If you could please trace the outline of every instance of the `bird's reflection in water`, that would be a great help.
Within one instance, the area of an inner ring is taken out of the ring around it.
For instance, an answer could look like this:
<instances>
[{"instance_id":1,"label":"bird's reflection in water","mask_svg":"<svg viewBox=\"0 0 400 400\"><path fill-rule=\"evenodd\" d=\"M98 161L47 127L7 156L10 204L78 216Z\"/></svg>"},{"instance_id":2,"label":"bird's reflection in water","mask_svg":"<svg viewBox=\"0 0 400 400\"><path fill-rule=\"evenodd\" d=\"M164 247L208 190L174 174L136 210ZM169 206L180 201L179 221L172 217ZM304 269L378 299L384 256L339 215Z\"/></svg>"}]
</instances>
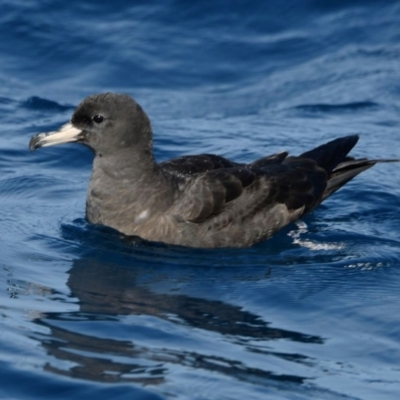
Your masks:
<instances>
[{"instance_id":1,"label":"bird's reflection in water","mask_svg":"<svg viewBox=\"0 0 400 400\"><path fill-rule=\"evenodd\" d=\"M274 372L274 364L270 361L278 358L280 363L294 363L306 366L313 365L312 360L304 355L273 351L268 344L277 339L307 344L323 344L322 338L293 331L271 327L258 316L235 305L181 294L156 293L139 282L138 269L114 265L96 258L83 258L75 261L68 279L71 296L79 300L79 311L67 313L47 313L35 322L46 328L47 334L34 334L49 354L58 360L47 363L45 369L51 372L77 378L102 382L134 382L144 385L159 385L170 379L175 367L220 374L240 381L270 385L274 383L301 384L306 380L304 376ZM189 339L194 331L208 337L208 342L214 335L216 343L221 338L233 348L254 356L265 357L265 367L250 367L236 351L225 352L221 350L214 354L204 350L200 343L197 348L176 345L179 337L175 338L175 344L171 346L169 342L170 332L162 338L164 324L171 324L181 330ZM155 328L162 344L152 342L150 336L148 342L143 341L143 335L137 340L137 328L143 315L160 322L160 326ZM139 319L131 326L123 321L126 315ZM122 329L125 335L123 339L115 339L114 333ZM100 328L97 324L100 320L102 324Z\"/></svg>"}]
</instances>

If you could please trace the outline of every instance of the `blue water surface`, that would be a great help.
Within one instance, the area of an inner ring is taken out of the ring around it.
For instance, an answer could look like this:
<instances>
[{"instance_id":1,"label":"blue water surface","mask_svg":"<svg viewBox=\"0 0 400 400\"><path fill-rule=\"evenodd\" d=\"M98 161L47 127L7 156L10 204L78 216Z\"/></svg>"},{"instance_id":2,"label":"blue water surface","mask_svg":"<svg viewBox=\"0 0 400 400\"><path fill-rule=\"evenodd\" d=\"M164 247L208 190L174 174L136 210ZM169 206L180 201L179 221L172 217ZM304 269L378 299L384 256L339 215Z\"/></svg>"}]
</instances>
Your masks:
<instances>
[{"instance_id":1,"label":"blue water surface","mask_svg":"<svg viewBox=\"0 0 400 400\"><path fill-rule=\"evenodd\" d=\"M272 239L249 249L197 250L145 242L139 239L128 241L110 229L92 226L85 221L85 195L93 158L88 148L67 144L30 153L27 145L32 134L55 129L68 120L75 106L89 94L106 91L129 93L145 108L153 123L156 156L159 161L185 154L215 153L243 162L286 149L295 155L333 138L356 133L362 138L353 153L356 157L400 158L400 1L289 0L283 1L92 1L3 1L0 16L0 368L0 399L159 399L200 400L249 399L398 399L400 391L400 164L380 164L358 176L299 224L289 226Z\"/></svg>"}]
</instances>

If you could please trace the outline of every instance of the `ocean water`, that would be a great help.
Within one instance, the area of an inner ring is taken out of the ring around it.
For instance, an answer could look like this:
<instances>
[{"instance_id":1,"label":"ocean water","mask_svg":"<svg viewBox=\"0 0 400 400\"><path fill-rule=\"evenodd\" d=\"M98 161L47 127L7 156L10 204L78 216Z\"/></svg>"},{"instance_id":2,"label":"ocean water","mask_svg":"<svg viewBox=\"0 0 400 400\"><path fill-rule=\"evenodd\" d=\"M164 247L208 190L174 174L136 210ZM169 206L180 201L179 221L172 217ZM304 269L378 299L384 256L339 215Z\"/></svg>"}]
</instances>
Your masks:
<instances>
[{"instance_id":1,"label":"ocean water","mask_svg":"<svg viewBox=\"0 0 400 400\"><path fill-rule=\"evenodd\" d=\"M28 141L33 134L55 129L68 120L75 106L87 95L103 91L128 92L144 107L153 122L156 156L159 161L185 154L214 153L243 162L286 149L295 155L336 137L358 133L361 140L353 152L356 157L400 158L400 1L258 1L119 1L1 1L0 28L0 399L156 399L203 400L248 399L398 399L400 388L400 164L380 164L360 175L298 224L291 225L270 240L248 249L196 250L140 241L127 241L110 229L93 226L84 220L85 195L92 163L91 151L74 144L28 152Z\"/></svg>"}]
</instances>

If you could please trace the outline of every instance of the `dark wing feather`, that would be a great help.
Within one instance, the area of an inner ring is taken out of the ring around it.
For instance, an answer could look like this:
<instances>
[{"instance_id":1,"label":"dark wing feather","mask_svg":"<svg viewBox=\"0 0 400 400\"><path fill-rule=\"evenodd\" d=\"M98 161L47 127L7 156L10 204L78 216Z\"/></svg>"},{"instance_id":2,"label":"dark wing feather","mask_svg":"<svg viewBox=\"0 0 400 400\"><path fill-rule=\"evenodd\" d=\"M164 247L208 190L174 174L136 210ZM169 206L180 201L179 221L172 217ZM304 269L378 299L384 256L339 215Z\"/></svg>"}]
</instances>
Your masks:
<instances>
[{"instance_id":1,"label":"dark wing feather","mask_svg":"<svg viewBox=\"0 0 400 400\"><path fill-rule=\"evenodd\" d=\"M212 215L221 213L227 203L233 201L242 195L244 189L248 186L252 184L257 176L249 169L236 167L236 168L210 170L201 175L194 180L190 180L187 184L187 188L183 193L182 199L176 206L175 214L179 215L185 220L196 222L203 222Z\"/></svg>"},{"instance_id":2,"label":"dark wing feather","mask_svg":"<svg viewBox=\"0 0 400 400\"><path fill-rule=\"evenodd\" d=\"M181 196L175 204L173 214L183 220L201 223L212 218L215 225L219 220L230 221L240 218L262 216L267 216L268 210L274 208L277 204L284 205L287 222L310 212L315 208L328 196L359 173L373 165L377 161L356 160L346 155L358 141L358 136L350 136L331 141L297 157L291 157L285 152L265 157L247 165L234 163L222 157L207 154L196 156L181 157L161 164L164 169L180 181Z\"/></svg>"},{"instance_id":3,"label":"dark wing feather","mask_svg":"<svg viewBox=\"0 0 400 400\"><path fill-rule=\"evenodd\" d=\"M318 167L314 161L302 159L294 159L282 164L276 164L266 165L262 168L253 169L244 167L210 170L195 179L191 179L182 194L182 198L176 205L173 213L184 220L200 223L212 217L218 218L219 213L223 219L227 219L225 213L231 213L230 220L247 216L252 216L277 204L284 204L289 212L302 209L302 213L308 212L319 204L326 187L327 174L324 170Z\"/></svg>"},{"instance_id":4,"label":"dark wing feather","mask_svg":"<svg viewBox=\"0 0 400 400\"><path fill-rule=\"evenodd\" d=\"M223 157L209 154L201 154L203 155L188 156L180 157L160 164L162 169L178 182L178 186L182 189L182 196L181 201L177 203L174 212L185 220L196 222L202 222L211 216L222 212L226 204L234 200L242 195L244 189L253 183L258 175L265 172L258 171L252 166L246 166L243 164L233 162ZM282 153L266 157L253 164L257 167L262 167L276 163L280 163L286 157L287 153Z\"/></svg>"},{"instance_id":5,"label":"dark wing feather","mask_svg":"<svg viewBox=\"0 0 400 400\"><path fill-rule=\"evenodd\" d=\"M278 191L276 198L276 202L285 204L289 210L296 210L304 207L303 215L309 212L321 203L324 192L326 188L328 175L325 170L319 167L314 160L296 157L287 157L281 165L268 168L266 171L270 174L269 178L274 184Z\"/></svg>"},{"instance_id":6,"label":"dark wing feather","mask_svg":"<svg viewBox=\"0 0 400 400\"><path fill-rule=\"evenodd\" d=\"M299 156L302 158L308 158L314 160L318 165L324 169L329 173L335 169L340 163L347 159L347 155L356 144L359 139L359 135L353 135L344 137L333 140L301 155Z\"/></svg>"},{"instance_id":7,"label":"dark wing feather","mask_svg":"<svg viewBox=\"0 0 400 400\"><path fill-rule=\"evenodd\" d=\"M273 164L279 164L288 156L288 152L282 152L280 153L274 154L257 160L251 164L247 165L248 167L253 169L259 168L263 168L267 166L269 166Z\"/></svg>"},{"instance_id":8,"label":"dark wing feather","mask_svg":"<svg viewBox=\"0 0 400 400\"><path fill-rule=\"evenodd\" d=\"M160 163L160 167L164 170L178 176L184 177L203 173L211 170L229 168L238 167L243 164L235 163L223 157L209 154L200 154L202 155L184 156L180 157Z\"/></svg>"}]
</instances>

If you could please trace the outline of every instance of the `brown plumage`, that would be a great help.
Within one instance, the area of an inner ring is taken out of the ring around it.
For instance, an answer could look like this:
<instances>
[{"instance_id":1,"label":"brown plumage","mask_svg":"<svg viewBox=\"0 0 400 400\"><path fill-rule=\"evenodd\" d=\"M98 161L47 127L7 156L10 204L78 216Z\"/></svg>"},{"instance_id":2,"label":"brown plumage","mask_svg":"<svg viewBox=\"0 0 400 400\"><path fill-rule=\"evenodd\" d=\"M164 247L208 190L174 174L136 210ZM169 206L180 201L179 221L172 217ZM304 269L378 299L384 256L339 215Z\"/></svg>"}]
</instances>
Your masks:
<instances>
[{"instance_id":1,"label":"brown plumage","mask_svg":"<svg viewBox=\"0 0 400 400\"><path fill-rule=\"evenodd\" d=\"M290 156L285 152L271 155L249 164L236 163L219 156L207 154L181 157L158 164L154 161L152 145L152 132L149 119L140 106L130 96L107 93L88 97L77 108L69 124L63 126L60 131L37 135L31 138L30 149L68 142L79 142L91 148L95 155L92 174L87 195L87 219L92 223L110 226L126 235L136 235L145 239L193 247L243 247L252 245L270 237L280 229L313 210L327 197L360 173L382 160L353 159L347 155L358 141L358 136L349 136L334 140L296 157Z\"/></svg>"}]
</instances>

